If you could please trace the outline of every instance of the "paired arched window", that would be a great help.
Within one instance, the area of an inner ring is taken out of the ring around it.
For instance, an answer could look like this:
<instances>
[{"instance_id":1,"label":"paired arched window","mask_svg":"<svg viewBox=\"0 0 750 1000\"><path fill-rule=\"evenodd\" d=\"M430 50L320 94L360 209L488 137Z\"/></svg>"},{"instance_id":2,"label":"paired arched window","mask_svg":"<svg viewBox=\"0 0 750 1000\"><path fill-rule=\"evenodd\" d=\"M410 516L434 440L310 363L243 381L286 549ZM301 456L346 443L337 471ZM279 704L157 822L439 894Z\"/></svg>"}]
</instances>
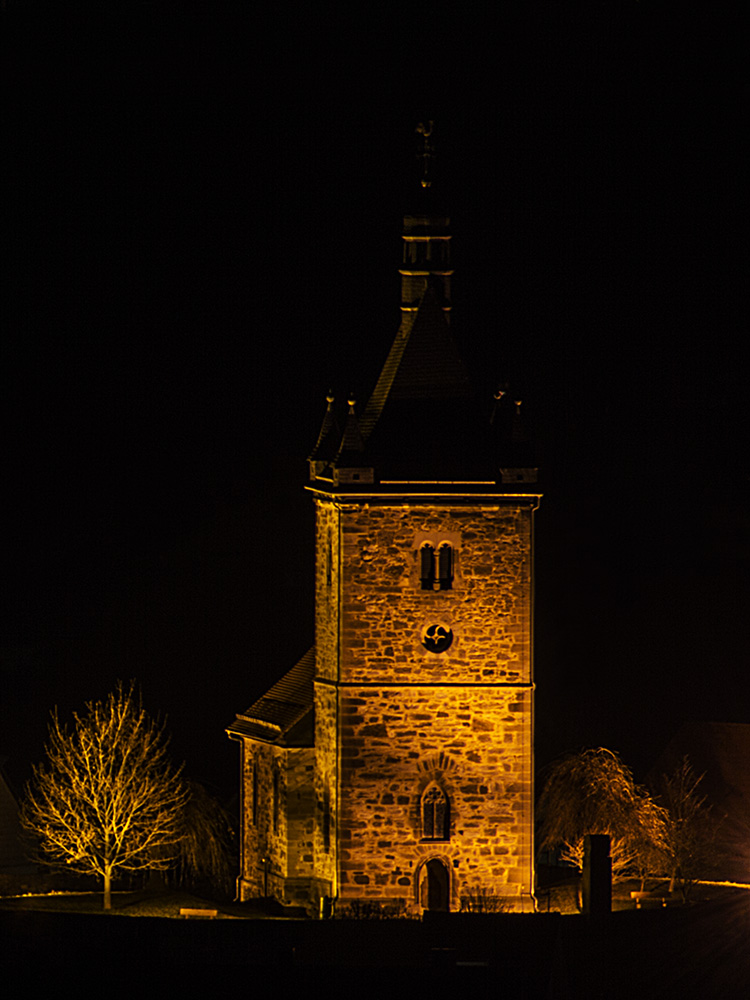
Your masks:
<instances>
[{"instance_id":1,"label":"paired arched window","mask_svg":"<svg viewBox=\"0 0 750 1000\"><path fill-rule=\"evenodd\" d=\"M437 550L430 542L422 544L420 551L420 570L421 590L445 590L452 589L454 574L454 554L452 546L447 542L440 544Z\"/></svg>"},{"instance_id":2,"label":"paired arched window","mask_svg":"<svg viewBox=\"0 0 750 1000\"><path fill-rule=\"evenodd\" d=\"M439 786L432 784L423 793L421 801L422 835L424 840L449 840L449 801L445 793Z\"/></svg>"}]
</instances>

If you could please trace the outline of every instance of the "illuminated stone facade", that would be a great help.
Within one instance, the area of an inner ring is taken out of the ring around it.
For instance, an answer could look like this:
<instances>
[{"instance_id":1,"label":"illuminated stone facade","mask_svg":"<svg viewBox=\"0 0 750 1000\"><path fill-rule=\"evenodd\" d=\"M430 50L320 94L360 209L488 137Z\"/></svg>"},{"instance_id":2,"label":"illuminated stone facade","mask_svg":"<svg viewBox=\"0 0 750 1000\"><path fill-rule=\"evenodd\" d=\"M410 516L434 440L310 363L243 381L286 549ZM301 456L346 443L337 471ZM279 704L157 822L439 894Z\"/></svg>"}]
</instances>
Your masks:
<instances>
[{"instance_id":1,"label":"illuminated stone facade","mask_svg":"<svg viewBox=\"0 0 750 1000\"><path fill-rule=\"evenodd\" d=\"M227 730L243 744L243 807L241 899L268 894L318 912L330 900L340 910L365 901L412 913L428 908L456 910L476 900L497 900L508 909L530 909L533 886L533 680L532 676L533 518L539 500L534 469L521 453L518 433L505 440L480 416L450 335L446 303L450 263L447 220L442 214L434 226L439 248L430 250L430 216L427 211L404 222L402 325L361 421L351 401L343 421L337 419L332 399L311 462L310 492L316 506L316 647Z\"/></svg>"},{"instance_id":2,"label":"illuminated stone facade","mask_svg":"<svg viewBox=\"0 0 750 1000\"><path fill-rule=\"evenodd\" d=\"M318 494L318 520L316 734L330 744L329 782L337 817L337 892L340 902L351 898L400 899L410 908L427 904L426 862L433 858L445 868L449 909L459 908L462 897L488 892L518 901L531 890L532 844L531 534L533 505L515 498L507 507L492 497L415 499L370 497L354 504ZM421 538L450 539L456 567L450 590L422 590L419 569ZM434 623L450 630L453 640L445 652L430 652L422 637ZM425 829L426 795L433 788L445 804L442 821ZM335 538L334 573L327 575L327 549Z\"/></svg>"}]
</instances>

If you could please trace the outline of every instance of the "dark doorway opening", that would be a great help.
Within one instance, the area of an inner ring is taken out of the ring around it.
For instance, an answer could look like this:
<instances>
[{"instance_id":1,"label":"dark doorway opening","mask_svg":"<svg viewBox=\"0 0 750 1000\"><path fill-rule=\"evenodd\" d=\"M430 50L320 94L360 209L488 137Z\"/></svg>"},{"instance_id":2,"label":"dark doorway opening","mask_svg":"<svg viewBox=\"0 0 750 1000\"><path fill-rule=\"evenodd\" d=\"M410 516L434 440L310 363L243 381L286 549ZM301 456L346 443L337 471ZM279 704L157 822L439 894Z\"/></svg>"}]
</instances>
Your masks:
<instances>
[{"instance_id":1,"label":"dark doorway opening","mask_svg":"<svg viewBox=\"0 0 750 1000\"><path fill-rule=\"evenodd\" d=\"M427 862L424 868L421 888L422 904L427 910L447 912L449 908L449 874L445 865L441 860L434 858Z\"/></svg>"}]
</instances>

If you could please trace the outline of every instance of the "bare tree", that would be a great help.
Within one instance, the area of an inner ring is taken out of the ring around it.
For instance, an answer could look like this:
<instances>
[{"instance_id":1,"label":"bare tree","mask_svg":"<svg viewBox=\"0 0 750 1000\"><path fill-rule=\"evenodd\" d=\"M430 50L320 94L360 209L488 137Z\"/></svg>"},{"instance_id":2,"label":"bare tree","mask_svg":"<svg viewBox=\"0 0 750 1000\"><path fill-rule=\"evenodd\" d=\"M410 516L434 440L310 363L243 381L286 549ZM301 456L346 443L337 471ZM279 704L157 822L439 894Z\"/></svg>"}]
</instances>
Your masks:
<instances>
[{"instance_id":1,"label":"bare tree","mask_svg":"<svg viewBox=\"0 0 750 1000\"><path fill-rule=\"evenodd\" d=\"M223 893L229 890L236 872L235 836L233 818L198 782L189 781L190 799L183 813L183 835L180 841L175 875L178 885L194 886L204 880Z\"/></svg>"},{"instance_id":2,"label":"bare tree","mask_svg":"<svg viewBox=\"0 0 750 1000\"><path fill-rule=\"evenodd\" d=\"M561 849L561 858L581 870L583 855L583 839L586 834L607 834L611 837L612 870L615 877L637 872L642 878L656 861L663 836L664 814L645 789L635 784L631 771L615 753L605 748L590 748L568 755L552 763L537 808L540 819L539 845L541 849Z\"/></svg>"},{"instance_id":3,"label":"bare tree","mask_svg":"<svg viewBox=\"0 0 750 1000\"><path fill-rule=\"evenodd\" d=\"M679 891L685 903L691 890L697 880L708 873L715 860L716 850L715 846L718 824L706 799L699 789L703 776L695 774L686 755L671 773L662 775L657 785L657 794L666 816L662 850L670 880L670 892Z\"/></svg>"},{"instance_id":4,"label":"bare tree","mask_svg":"<svg viewBox=\"0 0 750 1000\"><path fill-rule=\"evenodd\" d=\"M132 683L126 690L121 683L104 701L89 702L83 715L74 714L72 729L61 724L56 709L52 713L45 762L35 767L21 810L21 822L36 843L38 861L103 878L103 908L111 910L111 883L118 873L169 868L177 854L182 833L181 816L190 795L178 769L173 768L168 758L164 727L147 715Z\"/></svg>"}]
</instances>

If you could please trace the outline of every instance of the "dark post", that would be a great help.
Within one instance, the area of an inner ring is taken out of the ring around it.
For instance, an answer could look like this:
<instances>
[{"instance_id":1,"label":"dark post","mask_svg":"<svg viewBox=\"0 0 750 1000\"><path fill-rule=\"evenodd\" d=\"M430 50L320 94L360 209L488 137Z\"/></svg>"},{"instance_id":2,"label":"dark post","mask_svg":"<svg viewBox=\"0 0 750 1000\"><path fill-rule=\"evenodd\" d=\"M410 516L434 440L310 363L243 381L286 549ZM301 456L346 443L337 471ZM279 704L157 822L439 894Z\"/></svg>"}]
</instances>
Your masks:
<instances>
[{"instance_id":1,"label":"dark post","mask_svg":"<svg viewBox=\"0 0 750 1000\"><path fill-rule=\"evenodd\" d=\"M593 916L605 915L611 913L611 875L610 836L601 834L588 834L584 839L583 890L582 896L583 913Z\"/></svg>"}]
</instances>

